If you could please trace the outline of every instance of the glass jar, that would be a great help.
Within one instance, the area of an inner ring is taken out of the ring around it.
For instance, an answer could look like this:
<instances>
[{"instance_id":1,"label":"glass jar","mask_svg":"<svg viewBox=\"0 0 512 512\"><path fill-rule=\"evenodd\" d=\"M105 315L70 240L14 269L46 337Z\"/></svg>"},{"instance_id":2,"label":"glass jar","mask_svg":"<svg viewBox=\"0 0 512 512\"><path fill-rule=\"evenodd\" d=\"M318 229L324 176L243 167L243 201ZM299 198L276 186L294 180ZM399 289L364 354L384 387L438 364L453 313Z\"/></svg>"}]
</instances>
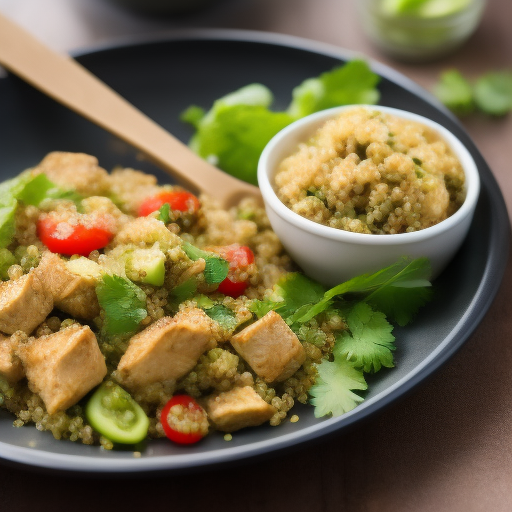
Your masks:
<instances>
[{"instance_id":1,"label":"glass jar","mask_svg":"<svg viewBox=\"0 0 512 512\"><path fill-rule=\"evenodd\" d=\"M397 59L411 61L422 61L435 59L453 51L465 42L478 26L485 7L485 0L355 0L363 29L367 36L384 52Z\"/></svg>"}]
</instances>

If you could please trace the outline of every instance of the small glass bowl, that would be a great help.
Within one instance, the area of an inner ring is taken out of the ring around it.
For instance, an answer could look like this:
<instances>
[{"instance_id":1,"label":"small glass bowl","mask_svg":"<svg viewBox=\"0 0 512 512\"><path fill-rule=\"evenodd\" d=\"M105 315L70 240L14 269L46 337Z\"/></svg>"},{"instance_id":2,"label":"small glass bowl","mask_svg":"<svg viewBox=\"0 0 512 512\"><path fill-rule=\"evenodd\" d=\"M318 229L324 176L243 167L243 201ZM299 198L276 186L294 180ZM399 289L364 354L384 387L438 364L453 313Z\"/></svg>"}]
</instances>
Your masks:
<instances>
[{"instance_id":1,"label":"small glass bowl","mask_svg":"<svg viewBox=\"0 0 512 512\"><path fill-rule=\"evenodd\" d=\"M388 0L355 0L356 6L362 27L368 38L384 52L394 58L404 61L418 62L432 60L450 53L462 45L472 34L478 26L485 8L486 0L468 0L466 4L452 10L446 9L445 12L431 13L428 17L412 13L397 13L387 8Z\"/></svg>"}]
</instances>

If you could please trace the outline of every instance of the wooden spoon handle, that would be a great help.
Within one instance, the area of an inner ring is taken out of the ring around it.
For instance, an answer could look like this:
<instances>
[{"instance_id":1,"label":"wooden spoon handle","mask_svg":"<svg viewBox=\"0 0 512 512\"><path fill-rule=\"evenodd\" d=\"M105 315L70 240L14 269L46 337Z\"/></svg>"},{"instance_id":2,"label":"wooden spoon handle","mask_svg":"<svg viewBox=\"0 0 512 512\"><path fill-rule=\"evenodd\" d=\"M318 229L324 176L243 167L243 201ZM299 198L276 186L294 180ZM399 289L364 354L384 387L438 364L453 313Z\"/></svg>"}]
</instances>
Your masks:
<instances>
[{"instance_id":1,"label":"wooden spoon handle","mask_svg":"<svg viewBox=\"0 0 512 512\"><path fill-rule=\"evenodd\" d=\"M184 185L196 192L205 192L218 199L224 207L232 206L245 196L260 198L259 189L233 177L211 165L129 103L70 57L58 54L40 42L20 27L0 14L0 63L7 69L51 97L142 151L150 159Z\"/></svg>"}]
</instances>

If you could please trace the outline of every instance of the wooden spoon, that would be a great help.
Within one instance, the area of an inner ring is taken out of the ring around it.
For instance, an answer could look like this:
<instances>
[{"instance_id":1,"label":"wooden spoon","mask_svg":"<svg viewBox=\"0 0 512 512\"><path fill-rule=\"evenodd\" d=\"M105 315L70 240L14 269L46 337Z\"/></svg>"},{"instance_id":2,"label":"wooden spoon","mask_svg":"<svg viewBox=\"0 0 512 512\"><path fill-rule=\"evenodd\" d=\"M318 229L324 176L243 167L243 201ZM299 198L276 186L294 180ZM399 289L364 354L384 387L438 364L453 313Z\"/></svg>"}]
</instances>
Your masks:
<instances>
[{"instance_id":1,"label":"wooden spoon","mask_svg":"<svg viewBox=\"0 0 512 512\"><path fill-rule=\"evenodd\" d=\"M235 205L244 197L251 196L261 201L261 196L258 188L235 178L211 165L129 103L70 57L58 54L40 42L23 29L0 14L0 64L47 95L100 126L140 150L157 165L185 186L195 192L204 192L216 198L224 208Z\"/></svg>"}]
</instances>

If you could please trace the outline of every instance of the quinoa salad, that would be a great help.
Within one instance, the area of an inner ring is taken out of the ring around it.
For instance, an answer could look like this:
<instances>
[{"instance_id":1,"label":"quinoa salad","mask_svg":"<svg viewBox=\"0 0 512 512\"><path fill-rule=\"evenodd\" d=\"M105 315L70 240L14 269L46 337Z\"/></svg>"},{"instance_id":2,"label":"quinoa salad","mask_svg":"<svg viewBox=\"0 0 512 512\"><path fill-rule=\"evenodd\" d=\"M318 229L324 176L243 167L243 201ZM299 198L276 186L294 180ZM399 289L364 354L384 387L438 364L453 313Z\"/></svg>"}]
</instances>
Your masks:
<instances>
[{"instance_id":1,"label":"quinoa salad","mask_svg":"<svg viewBox=\"0 0 512 512\"><path fill-rule=\"evenodd\" d=\"M464 172L460 163L447 144L436 131L419 123L363 107L356 107L345 111L319 128L309 141L300 145L299 149L280 164L275 178L276 192L281 201L294 212L312 221L335 228L358 233L375 234L393 234L417 231L439 223L458 210L465 198Z\"/></svg>"},{"instance_id":2,"label":"quinoa salad","mask_svg":"<svg viewBox=\"0 0 512 512\"><path fill-rule=\"evenodd\" d=\"M117 443L134 445L146 439L165 437L182 445L196 442L215 430L226 435L244 428L299 420L290 411L296 402L314 404L316 416L343 414L360 403L367 385L363 374L393 367L393 330L378 307L380 298L341 302L341 294L352 291L351 285L328 291L299 273L271 228L263 209L251 199L226 212L211 197L194 195L178 186L158 184L155 177L131 168L103 169L95 157L86 154L54 152L47 155L39 164L0 186L0 406L13 413L14 426L34 425L39 431L50 431L54 437L113 449ZM415 284L396 289L408 294L416 287L427 289L428 266L424 261L401 262L395 275L408 275ZM380 333L378 343L360 354L349 344L363 337L362 324ZM413 301L405 301L401 325L408 322ZM368 290L375 290L370 277L365 277ZM427 298L422 296L412 307L419 307ZM357 282L357 293L366 288ZM343 387L333 381L342 378Z\"/></svg>"}]
</instances>

